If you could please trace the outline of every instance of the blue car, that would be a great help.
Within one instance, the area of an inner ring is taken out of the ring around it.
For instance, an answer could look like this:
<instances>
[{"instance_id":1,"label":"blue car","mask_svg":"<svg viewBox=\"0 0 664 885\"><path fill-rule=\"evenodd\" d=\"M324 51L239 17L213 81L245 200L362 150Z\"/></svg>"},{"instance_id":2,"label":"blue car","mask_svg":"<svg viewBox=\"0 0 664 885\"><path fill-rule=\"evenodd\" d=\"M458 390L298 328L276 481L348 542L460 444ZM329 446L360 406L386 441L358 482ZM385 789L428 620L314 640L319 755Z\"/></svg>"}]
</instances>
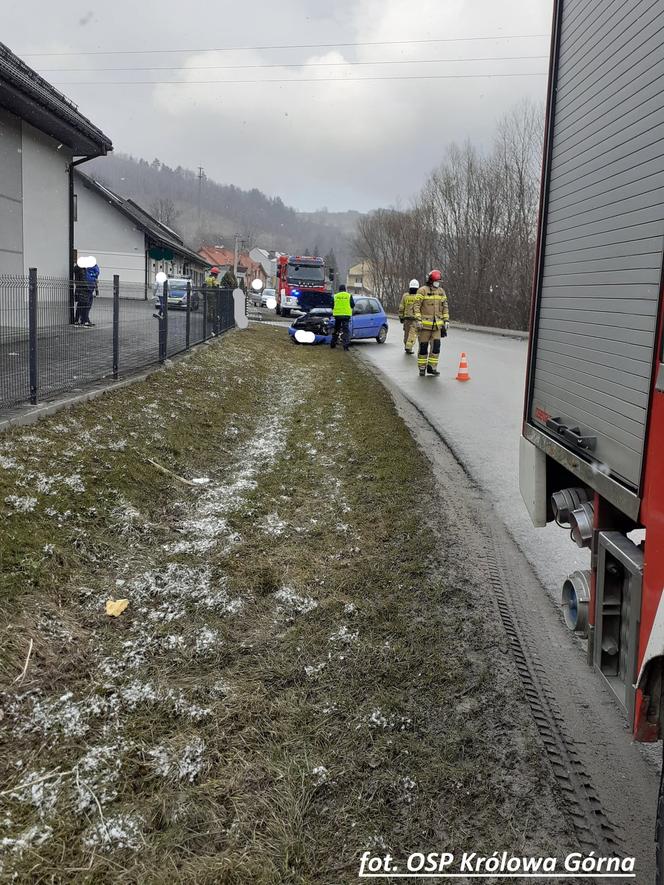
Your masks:
<instances>
[{"instance_id":1,"label":"blue car","mask_svg":"<svg viewBox=\"0 0 664 885\"><path fill-rule=\"evenodd\" d=\"M389 327L387 316L379 300L369 296L356 296L354 300L355 305L351 319L351 339L374 339L379 343L385 343ZM322 343L329 344L331 340L331 331L334 325L334 320L331 308L314 308L306 314L297 318L288 329L289 334L295 343L295 333L299 330L312 332L315 336L313 343L318 344Z\"/></svg>"}]
</instances>

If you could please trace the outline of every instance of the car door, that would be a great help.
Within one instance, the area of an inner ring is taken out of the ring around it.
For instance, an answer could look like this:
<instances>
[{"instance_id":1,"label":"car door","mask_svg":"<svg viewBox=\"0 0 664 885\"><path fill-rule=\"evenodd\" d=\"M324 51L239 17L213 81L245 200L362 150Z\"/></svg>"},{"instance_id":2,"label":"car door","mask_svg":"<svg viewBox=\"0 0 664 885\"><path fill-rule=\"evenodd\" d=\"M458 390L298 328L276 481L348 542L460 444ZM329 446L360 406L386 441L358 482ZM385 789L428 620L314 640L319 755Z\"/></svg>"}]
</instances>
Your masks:
<instances>
[{"instance_id":1,"label":"car door","mask_svg":"<svg viewBox=\"0 0 664 885\"><path fill-rule=\"evenodd\" d=\"M351 321L351 338L362 338L369 337L370 333L370 326L369 299L365 298L354 298L355 304Z\"/></svg>"},{"instance_id":2,"label":"car door","mask_svg":"<svg viewBox=\"0 0 664 885\"><path fill-rule=\"evenodd\" d=\"M377 336L384 321L382 309L377 299L371 298L369 301L368 328L368 333L367 337L375 337Z\"/></svg>"}]
</instances>

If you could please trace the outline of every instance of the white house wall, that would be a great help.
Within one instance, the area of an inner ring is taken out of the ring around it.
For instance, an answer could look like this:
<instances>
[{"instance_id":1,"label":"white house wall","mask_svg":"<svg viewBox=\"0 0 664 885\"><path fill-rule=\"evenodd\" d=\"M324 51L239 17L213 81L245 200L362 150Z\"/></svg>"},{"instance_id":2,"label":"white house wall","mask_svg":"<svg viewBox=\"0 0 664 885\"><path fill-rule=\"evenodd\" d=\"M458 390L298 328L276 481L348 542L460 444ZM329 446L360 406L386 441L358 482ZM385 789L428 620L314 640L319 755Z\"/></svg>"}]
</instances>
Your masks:
<instances>
[{"instance_id":1,"label":"white house wall","mask_svg":"<svg viewBox=\"0 0 664 885\"><path fill-rule=\"evenodd\" d=\"M69 258L69 176L68 169L72 159L70 150L23 121L22 128L22 187L23 209L23 271L27 274L29 267L37 267L40 276L70 277Z\"/></svg>"},{"instance_id":2,"label":"white house wall","mask_svg":"<svg viewBox=\"0 0 664 885\"><path fill-rule=\"evenodd\" d=\"M23 230L22 207L22 168L21 119L0 108L0 274L23 274Z\"/></svg>"},{"instance_id":3,"label":"white house wall","mask_svg":"<svg viewBox=\"0 0 664 885\"><path fill-rule=\"evenodd\" d=\"M100 268L100 281L111 284L114 274L119 275L122 294L144 298L144 291L137 288L145 284L145 237L143 231L137 228L132 221L98 193L87 187L79 177L75 177L75 192L77 199L77 220L75 224L75 247L79 255L94 255ZM131 284L133 291L122 290L123 284Z\"/></svg>"}]
</instances>

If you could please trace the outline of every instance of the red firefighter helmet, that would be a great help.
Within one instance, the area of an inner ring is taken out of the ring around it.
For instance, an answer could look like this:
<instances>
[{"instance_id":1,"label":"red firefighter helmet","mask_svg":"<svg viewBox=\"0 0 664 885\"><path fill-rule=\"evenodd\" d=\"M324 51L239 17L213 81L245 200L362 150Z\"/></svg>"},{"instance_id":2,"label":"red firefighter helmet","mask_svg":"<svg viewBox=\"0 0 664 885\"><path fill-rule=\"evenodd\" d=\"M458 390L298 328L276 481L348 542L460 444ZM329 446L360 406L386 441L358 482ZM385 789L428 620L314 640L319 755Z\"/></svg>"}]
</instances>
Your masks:
<instances>
[{"instance_id":1,"label":"red firefighter helmet","mask_svg":"<svg viewBox=\"0 0 664 885\"><path fill-rule=\"evenodd\" d=\"M219 268L215 266L212 266L209 271L211 275L218 275L219 273Z\"/></svg>"},{"instance_id":2,"label":"red firefighter helmet","mask_svg":"<svg viewBox=\"0 0 664 885\"><path fill-rule=\"evenodd\" d=\"M440 271L436 269L434 269L429 273L428 278L429 282L439 281L442 279L442 275Z\"/></svg>"}]
</instances>

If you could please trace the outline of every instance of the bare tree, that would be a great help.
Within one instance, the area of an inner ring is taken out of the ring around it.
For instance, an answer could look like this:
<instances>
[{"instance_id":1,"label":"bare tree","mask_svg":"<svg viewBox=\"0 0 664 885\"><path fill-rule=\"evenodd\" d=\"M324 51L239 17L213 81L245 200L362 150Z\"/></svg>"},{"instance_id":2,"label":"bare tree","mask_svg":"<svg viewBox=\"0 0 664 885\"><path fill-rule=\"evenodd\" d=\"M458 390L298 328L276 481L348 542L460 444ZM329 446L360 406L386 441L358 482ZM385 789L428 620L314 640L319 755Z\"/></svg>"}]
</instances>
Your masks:
<instances>
[{"instance_id":1,"label":"bare tree","mask_svg":"<svg viewBox=\"0 0 664 885\"><path fill-rule=\"evenodd\" d=\"M369 263L380 295L391 309L410 276L423 277L432 266L441 266L454 317L476 324L518 328L527 328L533 265L539 186L539 169L542 139L542 108L524 102L499 122L493 150L483 155L468 142L461 147L452 144L440 166L431 173L413 208L407 211L380 210L360 220L354 245L356 254Z\"/></svg>"},{"instance_id":2,"label":"bare tree","mask_svg":"<svg viewBox=\"0 0 664 885\"><path fill-rule=\"evenodd\" d=\"M150 210L153 216L158 221L167 226L173 228L180 214L173 200L169 198L159 198L152 203Z\"/></svg>"}]
</instances>

